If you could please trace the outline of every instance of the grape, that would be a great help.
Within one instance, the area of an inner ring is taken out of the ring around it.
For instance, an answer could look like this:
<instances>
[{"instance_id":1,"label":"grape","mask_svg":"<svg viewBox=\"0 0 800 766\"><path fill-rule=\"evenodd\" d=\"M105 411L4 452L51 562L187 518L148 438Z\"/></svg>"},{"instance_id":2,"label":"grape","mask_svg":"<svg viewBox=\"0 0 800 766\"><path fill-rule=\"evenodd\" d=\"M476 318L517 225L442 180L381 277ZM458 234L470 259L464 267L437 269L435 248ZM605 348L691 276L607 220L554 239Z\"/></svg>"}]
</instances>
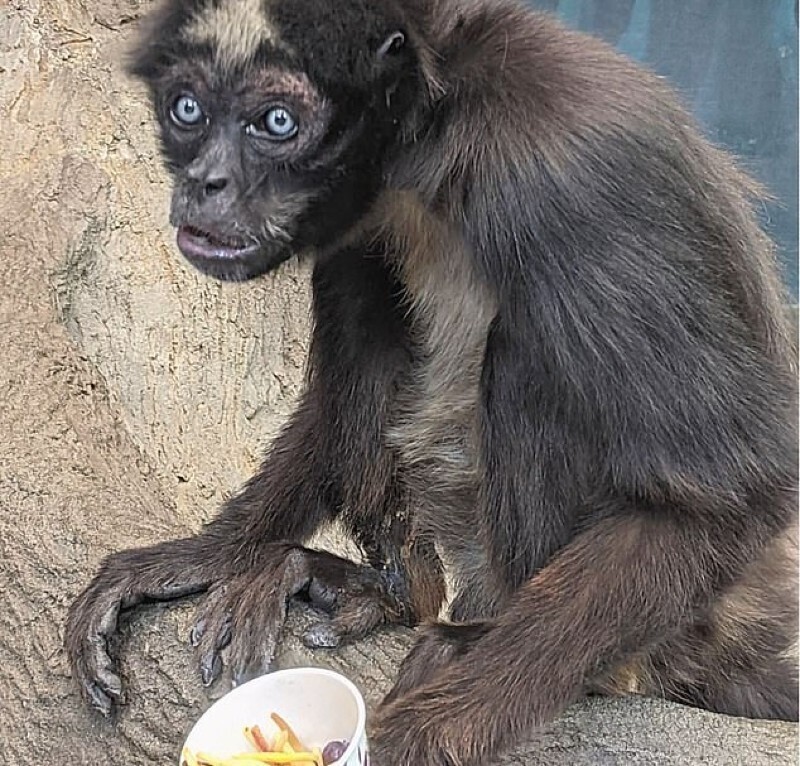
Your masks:
<instances>
[{"instance_id":1,"label":"grape","mask_svg":"<svg viewBox=\"0 0 800 766\"><path fill-rule=\"evenodd\" d=\"M343 756L349 745L347 741L341 741L335 740L327 743L322 752L322 759L325 766L328 766L336 761Z\"/></svg>"}]
</instances>

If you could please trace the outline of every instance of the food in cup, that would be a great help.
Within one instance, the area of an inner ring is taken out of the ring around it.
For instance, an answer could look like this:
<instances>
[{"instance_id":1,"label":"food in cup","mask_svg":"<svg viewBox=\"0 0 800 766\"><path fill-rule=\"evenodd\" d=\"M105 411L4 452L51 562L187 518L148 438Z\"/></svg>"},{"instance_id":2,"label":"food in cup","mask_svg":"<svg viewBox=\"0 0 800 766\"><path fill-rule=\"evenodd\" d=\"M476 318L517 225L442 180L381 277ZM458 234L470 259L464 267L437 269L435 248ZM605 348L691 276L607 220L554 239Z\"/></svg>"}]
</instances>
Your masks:
<instances>
[{"instance_id":1,"label":"food in cup","mask_svg":"<svg viewBox=\"0 0 800 766\"><path fill-rule=\"evenodd\" d=\"M263 766L279 766L283 764L293 764L297 766L330 766L343 756L350 744L345 740L332 740L322 748L309 748L302 742L288 723L279 714L272 712L270 717L279 730L271 740L267 739L257 724L243 728L243 738L254 750L244 751L230 756L222 757L202 751L194 753L188 747L184 747L181 762L182 766Z\"/></svg>"}]
</instances>

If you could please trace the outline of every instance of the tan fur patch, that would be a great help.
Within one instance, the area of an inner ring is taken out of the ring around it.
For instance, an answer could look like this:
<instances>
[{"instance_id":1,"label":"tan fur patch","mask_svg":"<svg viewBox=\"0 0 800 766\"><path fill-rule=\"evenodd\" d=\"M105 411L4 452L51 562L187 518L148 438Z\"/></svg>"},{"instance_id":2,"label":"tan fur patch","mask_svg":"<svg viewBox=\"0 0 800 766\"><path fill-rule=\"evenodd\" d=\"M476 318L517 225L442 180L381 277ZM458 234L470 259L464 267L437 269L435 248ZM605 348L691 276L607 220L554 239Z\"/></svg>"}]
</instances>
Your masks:
<instances>
[{"instance_id":1,"label":"tan fur patch","mask_svg":"<svg viewBox=\"0 0 800 766\"><path fill-rule=\"evenodd\" d=\"M791 591L795 604L797 600L798 540L797 522L774 540L757 559L748 566L739 581L722 595L712 611L712 622L721 645L738 645L747 641L750 627L760 622L780 619L778 607L783 601L780 594Z\"/></svg>"},{"instance_id":2,"label":"tan fur patch","mask_svg":"<svg viewBox=\"0 0 800 766\"><path fill-rule=\"evenodd\" d=\"M642 694L647 692L643 677L644 673L640 662L637 658L616 669L602 682L597 684L596 689L605 694L615 695Z\"/></svg>"},{"instance_id":3,"label":"tan fur patch","mask_svg":"<svg viewBox=\"0 0 800 766\"><path fill-rule=\"evenodd\" d=\"M486 557L473 518L477 504L478 416L479 385L488 328L496 309L494 299L475 275L467 243L455 225L429 211L413 192L386 192L373 211L395 254L397 270L409 300L412 329L422 350L410 387L401 397L387 435L400 454L413 505L423 529L438 541L447 562L471 562L477 570L482 569ZM477 573L454 572L457 581L471 580ZM457 518L467 520L457 529L452 526Z\"/></svg>"},{"instance_id":4,"label":"tan fur patch","mask_svg":"<svg viewBox=\"0 0 800 766\"><path fill-rule=\"evenodd\" d=\"M263 221L261 234L262 238L290 242L294 234L295 223L313 199L313 195L309 193L299 192L293 194L283 195L273 200L269 208L269 212Z\"/></svg>"},{"instance_id":5,"label":"tan fur patch","mask_svg":"<svg viewBox=\"0 0 800 766\"><path fill-rule=\"evenodd\" d=\"M186 39L194 43L213 45L218 65L229 67L244 64L251 60L261 44L267 42L277 46L282 45L277 31L267 16L265 0L225 0L216 6L209 4L198 14L186 29Z\"/></svg>"}]
</instances>

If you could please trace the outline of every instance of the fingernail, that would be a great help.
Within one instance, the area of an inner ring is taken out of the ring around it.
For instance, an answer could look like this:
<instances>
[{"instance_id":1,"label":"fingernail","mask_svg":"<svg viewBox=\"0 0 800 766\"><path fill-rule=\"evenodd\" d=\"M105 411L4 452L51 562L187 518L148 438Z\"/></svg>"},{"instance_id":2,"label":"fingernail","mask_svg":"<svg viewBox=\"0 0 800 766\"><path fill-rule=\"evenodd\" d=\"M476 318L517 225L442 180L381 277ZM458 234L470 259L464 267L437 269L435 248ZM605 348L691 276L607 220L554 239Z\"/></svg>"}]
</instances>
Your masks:
<instances>
[{"instance_id":1,"label":"fingernail","mask_svg":"<svg viewBox=\"0 0 800 766\"><path fill-rule=\"evenodd\" d=\"M114 673L110 671L103 671L98 674L98 680L100 681L102 690L107 694L118 697L122 694L122 683L120 678Z\"/></svg>"},{"instance_id":2,"label":"fingernail","mask_svg":"<svg viewBox=\"0 0 800 766\"><path fill-rule=\"evenodd\" d=\"M210 652L203 657L200 664L201 678L203 685L207 687L213 684L220 674L222 667L221 657L215 652Z\"/></svg>"},{"instance_id":3,"label":"fingernail","mask_svg":"<svg viewBox=\"0 0 800 766\"><path fill-rule=\"evenodd\" d=\"M204 617L197 620L191 629L189 638L191 646L195 648L198 646L206 630L207 624L207 619Z\"/></svg>"},{"instance_id":4,"label":"fingernail","mask_svg":"<svg viewBox=\"0 0 800 766\"><path fill-rule=\"evenodd\" d=\"M104 717L108 718L111 714L112 704L111 699L102 691L98 685L93 682L86 682L85 687L92 707L101 713Z\"/></svg>"}]
</instances>

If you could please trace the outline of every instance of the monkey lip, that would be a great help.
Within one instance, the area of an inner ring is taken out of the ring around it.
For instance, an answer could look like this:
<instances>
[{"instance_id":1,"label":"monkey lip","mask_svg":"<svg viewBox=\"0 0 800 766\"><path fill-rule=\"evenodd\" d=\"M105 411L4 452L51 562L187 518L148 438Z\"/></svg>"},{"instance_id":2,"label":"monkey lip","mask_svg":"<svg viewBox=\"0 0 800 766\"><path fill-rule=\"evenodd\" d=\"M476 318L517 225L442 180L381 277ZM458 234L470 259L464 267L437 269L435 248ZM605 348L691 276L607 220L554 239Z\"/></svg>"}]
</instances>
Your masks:
<instances>
[{"instance_id":1,"label":"monkey lip","mask_svg":"<svg viewBox=\"0 0 800 766\"><path fill-rule=\"evenodd\" d=\"M250 254L258 252L261 246L257 243L249 242L237 237L221 235L216 232L206 231L191 225L185 224L178 227L177 238L177 244L182 253L191 261L198 260L221 259L228 260L245 258Z\"/></svg>"},{"instance_id":2,"label":"monkey lip","mask_svg":"<svg viewBox=\"0 0 800 766\"><path fill-rule=\"evenodd\" d=\"M275 268L291 256L291 250L285 247L275 248L267 244L207 231L188 224L181 224L177 230L177 245L183 256L197 269L210 276L225 281L243 281L251 279Z\"/></svg>"}]
</instances>

